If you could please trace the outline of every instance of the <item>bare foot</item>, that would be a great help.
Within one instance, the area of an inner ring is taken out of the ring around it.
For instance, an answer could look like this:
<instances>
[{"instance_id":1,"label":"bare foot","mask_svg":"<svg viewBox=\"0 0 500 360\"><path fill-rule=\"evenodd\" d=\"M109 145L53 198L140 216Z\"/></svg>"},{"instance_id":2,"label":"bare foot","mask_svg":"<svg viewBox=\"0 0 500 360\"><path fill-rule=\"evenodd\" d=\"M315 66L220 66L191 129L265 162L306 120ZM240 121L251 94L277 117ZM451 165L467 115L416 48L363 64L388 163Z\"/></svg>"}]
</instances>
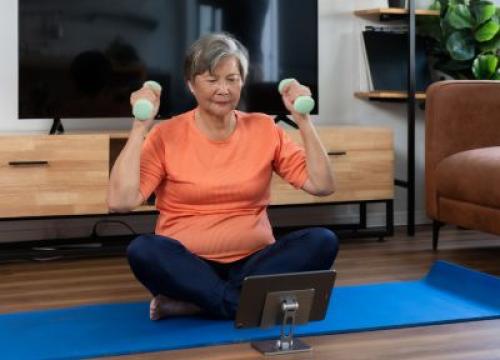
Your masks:
<instances>
[{"instance_id":1,"label":"bare foot","mask_svg":"<svg viewBox=\"0 0 500 360\"><path fill-rule=\"evenodd\" d=\"M169 316L190 315L199 313L201 310L198 306L191 303L172 299L163 295L158 295L152 299L150 303L150 320L158 320Z\"/></svg>"}]
</instances>

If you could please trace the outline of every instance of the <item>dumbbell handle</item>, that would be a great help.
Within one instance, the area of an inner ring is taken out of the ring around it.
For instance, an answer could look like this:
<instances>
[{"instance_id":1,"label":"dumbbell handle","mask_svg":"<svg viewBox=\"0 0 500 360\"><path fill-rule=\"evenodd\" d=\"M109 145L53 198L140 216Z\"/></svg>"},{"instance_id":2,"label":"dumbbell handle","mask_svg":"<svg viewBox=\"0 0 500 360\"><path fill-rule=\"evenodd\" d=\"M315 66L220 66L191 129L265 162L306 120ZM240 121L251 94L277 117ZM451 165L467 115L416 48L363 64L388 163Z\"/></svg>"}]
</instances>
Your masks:
<instances>
[{"instance_id":1,"label":"dumbbell handle","mask_svg":"<svg viewBox=\"0 0 500 360\"><path fill-rule=\"evenodd\" d=\"M134 117L138 120L143 121L154 118L154 104L148 99L144 98L140 98L133 104L133 113ZM161 92L162 88L160 84L155 81L145 81L144 85L159 93Z\"/></svg>"},{"instance_id":2,"label":"dumbbell handle","mask_svg":"<svg viewBox=\"0 0 500 360\"><path fill-rule=\"evenodd\" d=\"M310 96L299 96L294 100L293 105L294 109L299 113L304 114L309 114L315 106L315 100ZM284 89L290 82L296 80L292 78L288 78L284 79L279 83L278 90L282 94Z\"/></svg>"}]
</instances>

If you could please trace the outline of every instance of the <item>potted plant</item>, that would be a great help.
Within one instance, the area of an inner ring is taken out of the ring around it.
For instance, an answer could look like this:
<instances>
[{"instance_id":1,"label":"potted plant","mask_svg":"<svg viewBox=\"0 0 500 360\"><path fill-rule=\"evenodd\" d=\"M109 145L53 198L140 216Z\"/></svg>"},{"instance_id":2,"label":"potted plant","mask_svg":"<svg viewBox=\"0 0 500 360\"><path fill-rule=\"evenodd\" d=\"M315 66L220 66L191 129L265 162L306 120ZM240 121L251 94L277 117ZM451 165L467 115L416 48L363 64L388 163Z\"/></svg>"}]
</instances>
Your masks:
<instances>
[{"instance_id":1,"label":"potted plant","mask_svg":"<svg viewBox=\"0 0 500 360\"><path fill-rule=\"evenodd\" d=\"M439 70L455 79L489 79L500 80L500 68L499 64L500 48L500 11L492 1L482 0L437 0L433 6L434 9L440 9L440 17L420 17L417 25L418 33L430 38L430 53L434 69Z\"/></svg>"}]
</instances>

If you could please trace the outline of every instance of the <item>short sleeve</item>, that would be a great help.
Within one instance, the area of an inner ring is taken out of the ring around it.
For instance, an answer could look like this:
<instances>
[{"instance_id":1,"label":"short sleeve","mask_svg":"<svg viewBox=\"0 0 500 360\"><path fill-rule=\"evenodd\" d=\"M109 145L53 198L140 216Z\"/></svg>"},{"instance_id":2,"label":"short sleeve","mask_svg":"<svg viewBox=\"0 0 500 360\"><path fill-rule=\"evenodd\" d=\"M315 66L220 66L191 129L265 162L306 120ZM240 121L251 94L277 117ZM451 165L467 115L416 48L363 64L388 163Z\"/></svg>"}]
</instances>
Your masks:
<instances>
[{"instance_id":1,"label":"short sleeve","mask_svg":"<svg viewBox=\"0 0 500 360\"><path fill-rule=\"evenodd\" d=\"M161 134L158 128L154 128L148 135L145 140L142 148L140 162L140 192L145 200L152 194L165 177L166 173L165 168L165 154L164 145L160 135Z\"/></svg>"},{"instance_id":2,"label":"short sleeve","mask_svg":"<svg viewBox=\"0 0 500 360\"><path fill-rule=\"evenodd\" d=\"M275 125L277 136L277 143L273 163L273 167L277 174L281 176L285 180L296 188L298 189L302 188L308 177L306 162L306 158L304 149L292 140L283 129L276 125Z\"/></svg>"}]
</instances>

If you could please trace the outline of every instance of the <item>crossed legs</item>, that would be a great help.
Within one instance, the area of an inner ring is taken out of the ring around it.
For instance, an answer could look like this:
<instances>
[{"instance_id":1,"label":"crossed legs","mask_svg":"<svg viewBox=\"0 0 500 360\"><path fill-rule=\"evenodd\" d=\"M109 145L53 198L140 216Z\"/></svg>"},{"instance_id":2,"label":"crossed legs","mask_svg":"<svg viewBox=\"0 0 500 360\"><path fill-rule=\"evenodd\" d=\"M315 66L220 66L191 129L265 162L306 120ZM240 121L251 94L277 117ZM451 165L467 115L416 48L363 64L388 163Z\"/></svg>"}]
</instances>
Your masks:
<instances>
[{"instance_id":1,"label":"crossed legs","mask_svg":"<svg viewBox=\"0 0 500 360\"><path fill-rule=\"evenodd\" d=\"M316 227L292 232L280 238L274 243L242 260L227 264L220 264L205 260L191 253L177 240L157 235L142 235L133 240L127 250L128 259L134 275L153 295L150 316L154 320L171 315L193 314L201 311L220 318L234 318L238 305L242 281L246 276L329 269L334 262L338 249L338 240L334 233L324 228Z\"/></svg>"}]
</instances>

